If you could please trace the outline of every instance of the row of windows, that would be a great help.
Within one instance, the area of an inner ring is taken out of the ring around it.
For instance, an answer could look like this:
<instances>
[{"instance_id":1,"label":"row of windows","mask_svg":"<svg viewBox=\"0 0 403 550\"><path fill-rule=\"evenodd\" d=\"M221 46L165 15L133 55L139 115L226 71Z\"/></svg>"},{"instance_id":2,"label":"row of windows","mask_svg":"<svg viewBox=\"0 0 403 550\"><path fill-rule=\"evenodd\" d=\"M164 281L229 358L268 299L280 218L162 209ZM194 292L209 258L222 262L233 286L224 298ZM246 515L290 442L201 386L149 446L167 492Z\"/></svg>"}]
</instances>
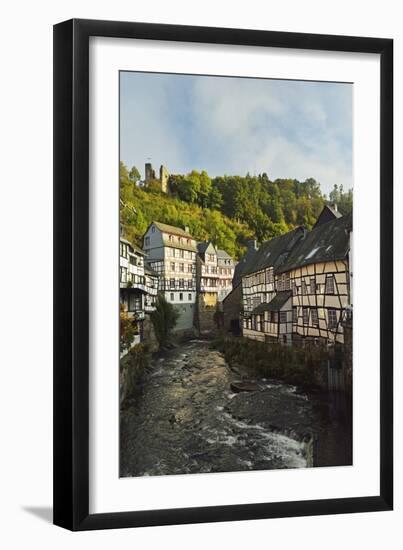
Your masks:
<instances>
[{"instance_id":1,"label":"row of windows","mask_svg":"<svg viewBox=\"0 0 403 550\"><path fill-rule=\"evenodd\" d=\"M232 279L218 279L218 286L225 287L226 287L230 286L232 289Z\"/></svg>"},{"instance_id":2,"label":"row of windows","mask_svg":"<svg viewBox=\"0 0 403 550\"><path fill-rule=\"evenodd\" d=\"M186 242L187 244L191 244L194 246L196 245L195 241L190 237L180 237L177 235L168 235L168 239L172 242L178 241L177 242L181 244L182 244ZM153 225L151 229L151 233L155 233L155 226ZM147 240L151 237L146 237Z\"/></svg>"},{"instance_id":3,"label":"row of windows","mask_svg":"<svg viewBox=\"0 0 403 550\"><path fill-rule=\"evenodd\" d=\"M264 283L268 284L274 282L274 277L273 268L270 268L265 271L262 271L246 278L245 280L246 282L246 286L248 287L260 284L264 284Z\"/></svg>"},{"instance_id":4,"label":"row of windows","mask_svg":"<svg viewBox=\"0 0 403 550\"><path fill-rule=\"evenodd\" d=\"M316 308L302 307L302 321L304 325L319 326L319 322L318 311ZM337 321L338 323L337 314L337 310L332 308L327 308L327 320L328 328L333 329L337 327ZM298 308L293 306L293 322L297 324L298 318Z\"/></svg>"},{"instance_id":5,"label":"row of windows","mask_svg":"<svg viewBox=\"0 0 403 550\"><path fill-rule=\"evenodd\" d=\"M171 248L170 247L166 247L166 257L179 258L191 260L195 260L196 258L196 253L187 250Z\"/></svg>"},{"instance_id":6,"label":"row of windows","mask_svg":"<svg viewBox=\"0 0 403 550\"><path fill-rule=\"evenodd\" d=\"M121 257L128 258L128 254L129 248L128 244L121 242L120 243L120 255Z\"/></svg>"},{"instance_id":7,"label":"row of windows","mask_svg":"<svg viewBox=\"0 0 403 550\"><path fill-rule=\"evenodd\" d=\"M273 312L275 311L269 311L264 313L264 315L259 315L253 316L252 325L260 328L255 328L255 330L261 330L263 321L267 323L285 323L289 320L288 318L287 311ZM319 326L319 320L317 308L302 307L302 324L317 327ZM327 325L329 329L336 329L338 323L337 310L330 307L327 311ZM298 322L298 308L293 306L292 313L292 320L294 324Z\"/></svg>"},{"instance_id":8,"label":"row of windows","mask_svg":"<svg viewBox=\"0 0 403 550\"><path fill-rule=\"evenodd\" d=\"M221 276L225 275L228 276L232 276L233 272L234 271L229 268L222 268L214 266L204 265L202 267L202 275L207 274L217 274Z\"/></svg>"},{"instance_id":9,"label":"row of windows","mask_svg":"<svg viewBox=\"0 0 403 550\"><path fill-rule=\"evenodd\" d=\"M218 272L218 270L216 266L204 265L202 265L202 274L217 274Z\"/></svg>"},{"instance_id":10,"label":"row of windows","mask_svg":"<svg viewBox=\"0 0 403 550\"><path fill-rule=\"evenodd\" d=\"M184 301L184 293L179 293L179 301ZM170 301L174 301L175 299L174 293L170 293ZM188 293L187 296L188 301L192 301L192 294Z\"/></svg>"},{"instance_id":11,"label":"row of windows","mask_svg":"<svg viewBox=\"0 0 403 550\"><path fill-rule=\"evenodd\" d=\"M260 284L268 284L274 282L273 270L271 269L264 272L257 273L252 276L245 278L245 287L248 288ZM315 278L310 278L309 283L305 282L307 281L303 279L299 288L293 280L292 286L293 294L297 295L299 292L300 287L302 295L314 294L320 291L320 285L317 285ZM278 276L276 283L277 291L283 291L291 289L290 273L285 273ZM327 275L325 281L325 287L324 289L326 294L335 294L335 283L333 275Z\"/></svg>"},{"instance_id":12,"label":"row of windows","mask_svg":"<svg viewBox=\"0 0 403 550\"><path fill-rule=\"evenodd\" d=\"M203 278L201 282L202 286L212 287L216 287L217 285L217 279L209 278Z\"/></svg>"},{"instance_id":13,"label":"row of windows","mask_svg":"<svg viewBox=\"0 0 403 550\"><path fill-rule=\"evenodd\" d=\"M187 279L189 280L181 279L176 279L172 278L168 280L165 280L165 282L166 288L175 289L183 289L187 288L192 289L194 288L194 283L193 279Z\"/></svg>"},{"instance_id":14,"label":"row of windows","mask_svg":"<svg viewBox=\"0 0 403 550\"><path fill-rule=\"evenodd\" d=\"M146 277L135 274L128 272L128 269L124 267L120 267L120 282L125 283L130 282L138 284L144 284L145 282L145 278Z\"/></svg>"},{"instance_id":15,"label":"row of windows","mask_svg":"<svg viewBox=\"0 0 403 550\"><path fill-rule=\"evenodd\" d=\"M313 294L320 293L321 285L318 285L315 278L310 278L308 286L306 280L302 280L301 285L301 291L302 295ZM326 294L335 294L335 283L333 275L327 275L325 281L325 285L324 289ZM299 287L293 281L293 293L294 295L298 294Z\"/></svg>"},{"instance_id":16,"label":"row of windows","mask_svg":"<svg viewBox=\"0 0 403 550\"><path fill-rule=\"evenodd\" d=\"M315 278L311 278L309 281L309 285L304 279L301 283L301 287L296 285L295 281L293 281L292 288L293 295L298 295L299 292L303 295L315 294L320 293L323 287L322 285L318 285ZM333 275L326 276L324 288L325 294L331 295L335 294L335 281ZM289 277L285 277L278 280L277 285L277 291L290 290L290 281Z\"/></svg>"},{"instance_id":17,"label":"row of windows","mask_svg":"<svg viewBox=\"0 0 403 550\"><path fill-rule=\"evenodd\" d=\"M175 271L184 273L185 272L191 273L194 272L194 265L192 264L186 264L180 263L170 262L170 269L172 272L176 272Z\"/></svg>"},{"instance_id":18,"label":"row of windows","mask_svg":"<svg viewBox=\"0 0 403 550\"><path fill-rule=\"evenodd\" d=\"M170 242L175 243L173 242L177 242L180 244L184 244L191 245L195 246L195 242L190 238L186 238L178 236L172 235L168 235L168 238Z\"/></svg>"}]
</instances>

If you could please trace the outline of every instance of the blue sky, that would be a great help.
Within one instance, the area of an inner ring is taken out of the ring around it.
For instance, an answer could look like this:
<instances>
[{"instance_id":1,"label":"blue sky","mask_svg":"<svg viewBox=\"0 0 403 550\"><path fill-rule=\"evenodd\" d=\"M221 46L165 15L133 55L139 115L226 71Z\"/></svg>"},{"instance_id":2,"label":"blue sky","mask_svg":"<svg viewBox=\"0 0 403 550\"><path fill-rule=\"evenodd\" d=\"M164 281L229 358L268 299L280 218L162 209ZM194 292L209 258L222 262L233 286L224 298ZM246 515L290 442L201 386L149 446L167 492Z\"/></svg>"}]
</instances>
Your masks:
<instances>
[{"instance_id":1,"label":"blue sky","mask_svg":"<svg viewBox=\"0 0 403 550\"><path fill-rule=\"evenodd\" d=\"M149 158L156 169L163 163L171 173L188 173L193 169L200 170L204 169L212 176L227 174L255 174L266 172L270 178L296 178L300 181L312 176L321 183L322 190L327 193L337 184L343 184L345 190L352 187L352 84L203 76L126 72L122 72L120 77L121 159L130 167L135 165L143 176L145 163Z\"/></svg>"}]
</instances>

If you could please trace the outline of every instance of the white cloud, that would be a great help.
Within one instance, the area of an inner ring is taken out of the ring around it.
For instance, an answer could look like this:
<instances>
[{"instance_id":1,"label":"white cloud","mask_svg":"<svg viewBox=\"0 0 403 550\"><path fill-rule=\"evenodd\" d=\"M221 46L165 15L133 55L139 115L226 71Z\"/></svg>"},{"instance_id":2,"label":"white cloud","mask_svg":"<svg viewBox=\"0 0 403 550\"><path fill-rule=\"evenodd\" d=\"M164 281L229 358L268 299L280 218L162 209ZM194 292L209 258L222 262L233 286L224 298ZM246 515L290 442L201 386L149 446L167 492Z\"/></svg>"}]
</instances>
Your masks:
<instances>
[{"instance_id":1,"label":"white cloud","mask_svg":"<svg viewBox=\"0 0 403 550\"><path fill-rule=\"evenodd\" d=\"M181 77L170 75L155 77L145 75L136 79L137 85L125 104L122 139L132 142L138 158L152 157L155 164L164 163L175 173L204 168L213 175L228 173L267 172L271 178L284 177L303 179L313 177L320 181L324 192L329 192L335 183L342 183L345 188L352 187L351 160L351 87L347 85L210 77ZM122 142L124 154L129 154L129 145Z\"/></svg>"}]
</instances>

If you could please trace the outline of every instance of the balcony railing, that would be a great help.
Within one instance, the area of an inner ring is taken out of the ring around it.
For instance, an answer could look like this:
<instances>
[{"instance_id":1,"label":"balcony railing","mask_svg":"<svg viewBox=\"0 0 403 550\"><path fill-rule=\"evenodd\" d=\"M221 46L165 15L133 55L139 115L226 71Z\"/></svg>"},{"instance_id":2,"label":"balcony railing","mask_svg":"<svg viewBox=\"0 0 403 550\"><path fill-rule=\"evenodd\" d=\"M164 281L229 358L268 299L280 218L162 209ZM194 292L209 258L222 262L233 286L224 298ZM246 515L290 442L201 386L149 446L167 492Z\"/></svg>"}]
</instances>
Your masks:
<instances>
[{"instance_id":1,"label":"balcony railing","mask_svg":"<svg viewBox=\"0 0 403 550\"><path fill-rule=\"evenodd\" d=\"M147 288L144 282L142 283L135 282L129 281L124 282L120 281L120 288L122 288L138 290L145 292L147 292Z\"/></svg>"}]
</instances>

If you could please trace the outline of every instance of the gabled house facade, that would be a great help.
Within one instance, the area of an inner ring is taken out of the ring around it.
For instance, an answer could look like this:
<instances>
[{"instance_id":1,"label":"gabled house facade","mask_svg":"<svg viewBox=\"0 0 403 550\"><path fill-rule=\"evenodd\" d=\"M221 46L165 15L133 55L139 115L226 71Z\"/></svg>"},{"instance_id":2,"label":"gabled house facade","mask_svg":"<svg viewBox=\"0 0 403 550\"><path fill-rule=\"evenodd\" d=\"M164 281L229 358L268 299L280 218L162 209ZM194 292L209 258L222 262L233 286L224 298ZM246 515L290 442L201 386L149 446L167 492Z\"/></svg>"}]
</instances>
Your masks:
<instances>
[{"instance_id":1,"label":"gabled house facade","mask_svg":"<svg viewBox=\"0 0 403 550\"><path fill-rule=\"evenodd\" d=\"M330 205L325 205L322 210L317 219L313 227L313 229L322 224L333 220L342 217L342 215L338 210L337 204L334 204Z\"/></svg>"},{"instance_id":2,"label":"gabled house facade","mask_svg":"<svg viewBox=\"0 0 403 550\"><path fill-rule=\"evenodd\" d=\"M196 256L197 252L196 241L191 235L188 230L154 221L150 224L144 236L143 243L143 248L146 253L149 266L158 274L159 280L158 291L163 293L167 301L173 305L179 314L178 321L175 330L185 330L193 328L194 318L194 311L196 300Z\"/></svg>"},{"instance_id":3,"label":"gabled house facade","mask_svg":"<svg viewBox=\"0 0 403 550\"><path fill-rule=\"evenodd\" d=\"M286 344L308 342L344 343L344 334L343 321L352 305L350 257L350 238L352 231L352 215L344 216L332 215L327 222L328 213L309 233L300 228L262 244L247 272L242 273L243 307L243 335L258 340Z\"/></svg>"},{"instance_id":4,"label":"gabled house facade","mask_svg":"<svg viewBox=\"0 0 403 550\"><path fill-rule=\"evenodd\" d=\"M276 270L276 278L278 282L288 280L291 287L292 293L292 326L293 340L298 342L302 339L315 342L324 341L330 344L339 343L344 343L344 335L343 320L352 303L351 298L350 239L352 228L352 215L349 214L315 226L292 252L287 261Z\"/></svg>"},{"instance_id":5,"label":"gabled house facade","mask_svg":"<svg viewBox=\"0 0 403 550\"><path fill-rule=\"evenodd\" d=\"M217 252L212 243L207 241L208 242L199 242L197 245L196 276L198 296L199 300L204 306L211 307L215 307L217 303L219 286L218 285L219 281L217 257Z\"/></svg>"},{"instance_id":6,"label":"gabled house facade","mask_svg":"<svg viewBox=\"0 0 403 550\"><path fill-rule=\"evenodd\" d=\"M198 251L196 265L197 293L197 315L195 319L195 323L200 332L210 332L219 326L223 326L223 318L222 303L224 299L232 290L232 281L234 270L234 262L226 251L218 249L209 241L199 242L197 246Z\"/></svg>"},{"instance_id":7,"label":"gabled house facade","mask_svg":"<svg viewBox=\"0 0 403 550\"><path fill-rule=\"evenodd\" d=\"M222 302L228 294L232 291L233 287L232 282L234 275L235 264L232 258L225 250L217 249L217 260L218 282L218 294L217 298L219 302Z\"/></svg>"},{"instance_id":8,"label":"gabled house facade","mask_svg":"<svg viewBox=\"0 0 403 550\"><path fill-rule=\"evenodd\" d=\"M274 238L262 244L255 253L247 268L242 271L243 325L243 336L262 341L281 341L285 343L291 343L289 333L292 320L291 291L290 282L286 279L279 283L275 277L275 270L285 262L292 250L305 235L305 230L300 227L290 232Z\"/></svg>"},{"instance_id":9,"label":"gabled house facade","mask_svg":"<svg viewBox=\"0 0 403 550\"><path fill-rule=\"evenodd\" d=\"M198 252L196 269L197 277L197 289L200 294L200 298L204 305L209 306L215 306L218 302L222 302L227 295L231 292L235 265L233 260L229 254L225 251L217 248L209 241L197 243Z\"/></svg>"}]
</instances>

